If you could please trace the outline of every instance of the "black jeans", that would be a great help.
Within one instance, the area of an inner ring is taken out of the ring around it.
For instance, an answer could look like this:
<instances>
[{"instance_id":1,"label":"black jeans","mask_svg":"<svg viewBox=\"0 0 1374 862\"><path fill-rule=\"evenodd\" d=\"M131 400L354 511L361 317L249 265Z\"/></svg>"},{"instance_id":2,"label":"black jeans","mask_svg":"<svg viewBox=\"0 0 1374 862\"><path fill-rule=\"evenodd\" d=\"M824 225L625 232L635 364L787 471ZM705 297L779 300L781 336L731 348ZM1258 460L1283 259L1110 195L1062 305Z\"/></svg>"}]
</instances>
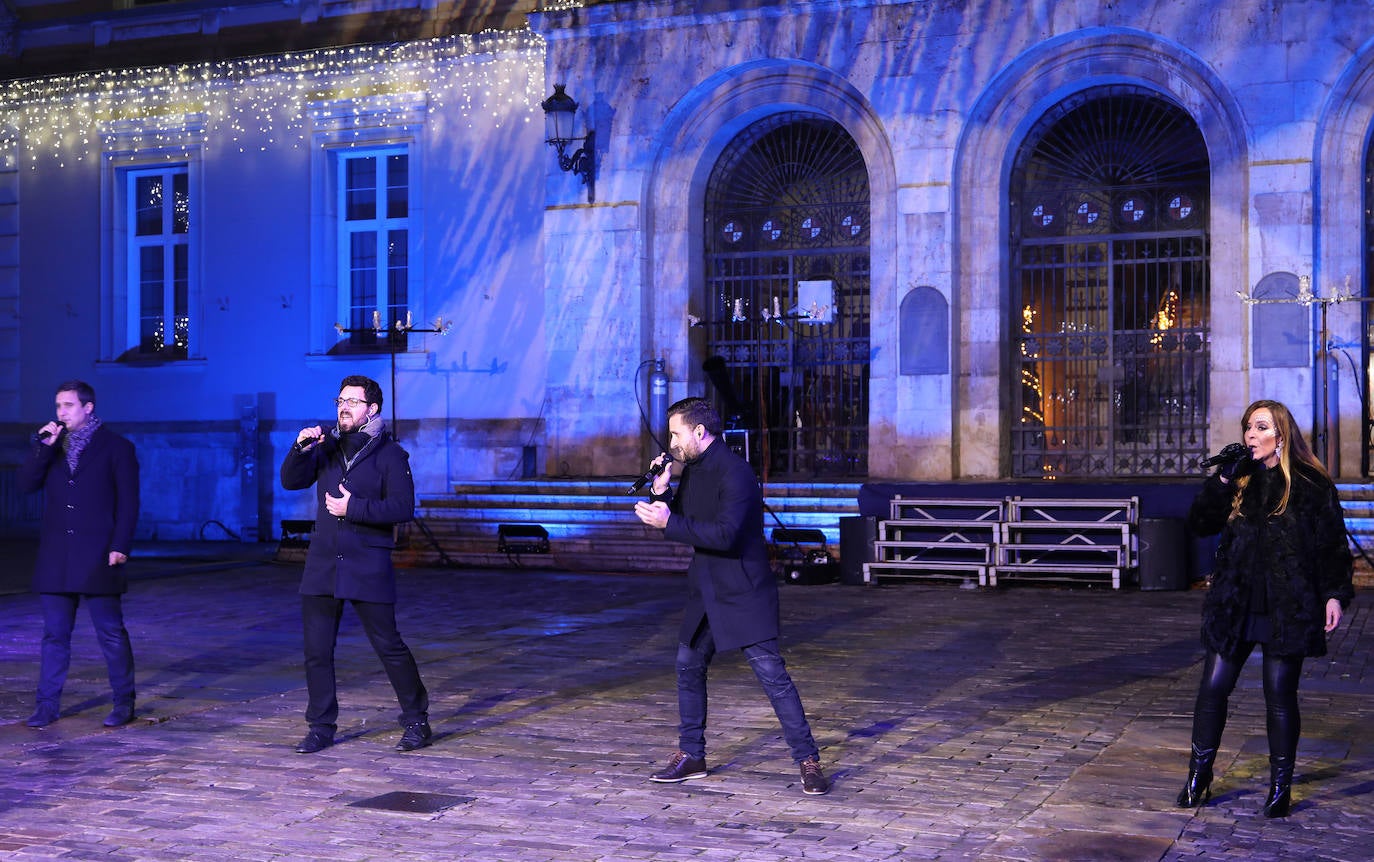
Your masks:
<instances>
[{"instance_id":1,"label":"black jeans","mask_svg":"<svg viewBox=\"0 0 1374 862\"><path fill-rule=\"evenodd\" d=\"M332 735L336 729L338 710L334 656L344 601L330 596L302 596L305 666L308 695L306 719L312 728ZM350 600L395 692L401 709L398 720L404 728L428 721L429 699L414 658L397 629L394 604Z\"/></svg>"},{"instance_id":2,"label":"black jeans","mask_svg":"<svg viewBox=\"0 0 1374 862\"><path fill-rule=\"evenodd\" d=\"M1266 728L1271 758L1291 761L1295 756L1301 725L1297 692L1303 657L1271 656L1266 647L1263 657L1263 688L1266 706ZM1192 738L1194 752L1214 752L1218 748L1227 717L1229 697L1255 644L1247 642L1235 656L1225 657L1209 651L1206 657L1195 707Z\"/></svg>"}]
</instances>

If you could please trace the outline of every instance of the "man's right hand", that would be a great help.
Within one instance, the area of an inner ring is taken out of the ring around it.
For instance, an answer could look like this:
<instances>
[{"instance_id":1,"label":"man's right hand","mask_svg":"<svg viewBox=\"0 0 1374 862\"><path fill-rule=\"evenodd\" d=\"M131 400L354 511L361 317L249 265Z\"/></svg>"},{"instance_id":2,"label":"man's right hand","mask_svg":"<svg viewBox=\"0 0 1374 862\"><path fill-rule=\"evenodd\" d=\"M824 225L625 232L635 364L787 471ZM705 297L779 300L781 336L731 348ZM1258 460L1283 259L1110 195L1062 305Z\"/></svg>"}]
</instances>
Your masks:
<instances>
[{"instance_id":1,"label":"man's right hand","mask_svg":"<svg viewBox=\"0 0 1374 862\"><path fill-rule=\"evenodd\" d=\"M55 445L64 426L56 421L50 421L39 430L39 442L50 447ZM46 436L42 435L46 432Z\"/></svg>"},{"instance_id":2,"label":"man's right hand","mask_svg":"<svg viewBox=\"0 0 1374 862\"><path fill-rule=\"evenodd\" d=\"M668 491L671 484L671 466L667 466L659 473L655 476L651 486L651 492L655 495L661 496ZM667 457L666 453L660 455L651 462L651 467L657 467L663 464Z\"/></svg>"},{"instance_id":3,"label":"man's right hand","mask_svg":"<svg viewBox=\"0 0 1374 862\"><path fill-rule=\"evenodd\" d=\"M300 431L296 440L295 445L299 451L304 452L309 450L319 443L324 434L324 429L319 425L305 428Z\"/></svg>"}]
</instances>

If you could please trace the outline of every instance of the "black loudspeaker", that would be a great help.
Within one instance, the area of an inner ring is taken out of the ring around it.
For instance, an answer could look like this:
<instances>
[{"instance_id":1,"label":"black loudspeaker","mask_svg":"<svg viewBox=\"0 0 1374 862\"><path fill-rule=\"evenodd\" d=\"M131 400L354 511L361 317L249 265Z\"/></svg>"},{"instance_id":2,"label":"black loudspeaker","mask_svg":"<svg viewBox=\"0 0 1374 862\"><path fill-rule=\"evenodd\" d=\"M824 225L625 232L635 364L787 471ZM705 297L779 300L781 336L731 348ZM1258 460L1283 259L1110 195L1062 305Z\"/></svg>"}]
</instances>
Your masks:
<instances>
[{"instance_id":1,"label":"black loudspeaker","mask_svg":"<svg viewBox=\"0 0 1374 862\"><path fill-rule=\"evenodd\" d=\"M703 362L702 369L718 392L722 403L722 417L726 430L735 430L754 426L753 417L738 396L730 379L726 360L721 355L713 355Z\"/></svg>"},{"instance_id":2,"label":"black loudspeaker","mask_svg":"<svg viewBox=\"0 0 1374 862\"><path fill-rule=\"evenodd\" d=\"M855 516L839 518L840 554L840 582L849 585L861 585L865 583L864 578L863 563L876 561L876 549L878 517L874 516Z\"/></svg>"},{"instance_id":3,"label":"black loudspeaker","mask_svg":"<svg viewBox=\"0 0 1374 862\"><path fill-rule=\"evenodd\" d=\"M802 562L785 565L784 574L787 583L802 585L817 585L835 583L838 575L838 566L825 552L810 552Z\"/></svg>"},{"instance_id":4,"label":"black loudspeaker","mask_svg":"<svg viewBox=\"0 0 1374 862\"><path fill-rule=\"evenodd\" d=\"M775 555L781 564L781 577L787 583L803 585L833 584L838 578L838 567L830 554L823 531L816 529L800 529L776 528L772 534Z\"/></svg>"},{"instance_id":5,"label":"black loudspeaker","mask_svg":"<svg viewBox=\"0 0 1374 862\"><path fill-rule=\"evenodd\" d=\"M1189 588L1188 554L1189 548L1184 520L1176 518L1143 518L1139 520L1138 536L1139 572L1139 588L1144 591L1161 590L1185 590Z\"/></svg>"}]
</instances>

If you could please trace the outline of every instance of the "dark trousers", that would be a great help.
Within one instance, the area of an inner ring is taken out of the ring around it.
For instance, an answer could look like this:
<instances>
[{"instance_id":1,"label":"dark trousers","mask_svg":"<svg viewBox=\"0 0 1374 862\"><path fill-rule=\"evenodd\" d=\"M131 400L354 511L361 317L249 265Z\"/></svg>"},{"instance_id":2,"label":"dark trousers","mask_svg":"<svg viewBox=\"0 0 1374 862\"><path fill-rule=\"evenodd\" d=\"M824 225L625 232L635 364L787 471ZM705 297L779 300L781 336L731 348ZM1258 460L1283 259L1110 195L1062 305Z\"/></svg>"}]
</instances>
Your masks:
<instances>
[{"instance_id":1,"label":"dark trousers","mask_svg":"<svg viewBox=\"0 0 1374 862\"><path fill-rule=\"evenodd\" d=\"M336 731L338 710L334 657L338 632L345 602L330 596L302 596L305 667L308 695L306 718L312 729L332 734ZM394 604L350 600L367 636L382 664L395 693L401 709L398 719L403 728L428 721L429 699L413 656L401 637L396 624Z\"/></svg>"},{"instance_id":2,"label":"dark trousers","mask_svg":"<svg viewBox=\"0 0 1374 862\"><path fill-rule=\"evenodd\" d=\"M114 704L133 704L135 697L134 662L130 639L123 621L121 595L84 595L65 593L43 593L39 595L44 624L40 653L41 667L36 699L40 705L58 707L69 669L71 652L71 637L79 604L84 601L106 663Z\"/></svg>"},{"instance_id":3,"label":"dark trousers","mask_svg":"<svg viewBox=\"0 0 1374 862\"><path fill-rule=\"evenodd\" d=\"M818 757L818 750L814 741L797 691L781 657L776 638L742 647L742 651L769 699L782 728L787 743L796 762ZM707 716L707 669L717 650L708 621L702 624L691 644L679 644L676 660L680 720L679 735L679 748L693 758L705 758L705 731Z\"/></svg>"},{"instance_id":4,"label":"dark trousers","mask_svg":"<svg viewBox=\"0 0 1374 862\"><path fill-rule=\"evenodd\" d=\"M1263 686L1266 708L1266 725L1270 757L1291 762L1295 756L1301 725L1297 692L1303 661L1302 657L1272 656L1266 649L1263 656ZM1227 717L1229 697L1255 644L1248 642L1236 656L1224 657L1210 651L1206 657L1195 707L1192 743L1195 752L1212 753L1218 748Z\"/></svg>"}]
</instances>

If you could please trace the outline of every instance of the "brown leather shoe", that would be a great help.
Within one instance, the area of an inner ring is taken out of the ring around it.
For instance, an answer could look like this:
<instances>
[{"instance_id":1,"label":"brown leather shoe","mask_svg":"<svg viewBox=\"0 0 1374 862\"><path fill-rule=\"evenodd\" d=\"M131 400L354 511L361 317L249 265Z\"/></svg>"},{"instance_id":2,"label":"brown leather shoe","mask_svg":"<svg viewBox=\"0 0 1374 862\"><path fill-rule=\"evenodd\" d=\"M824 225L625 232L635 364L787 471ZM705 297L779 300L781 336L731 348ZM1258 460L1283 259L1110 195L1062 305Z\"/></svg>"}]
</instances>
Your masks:
<instances>
[{"instance_id":1,"label":"brown leather shoe","mask_svg":"<svg viewBox=\"0 0 1374 862\"><path fill-rule=\"evenodd\" d=\"M702 778L708 775L704 759L694 758L679 750L672 757L667 767L651 775L649 781L663 783L675 783L687 780Z\"/></svg>"},{"instance_id":2,"label":"brown leather shoe","mask_svg":"<svg viewBox=\"0 0 1374 862\"><path fill-rule=\"evenodd\" d=\"M800 772L803 792L808 795L824 795L830 790L830 784L820 767L818 761L814 758L808 758L800 763Z\"/></svg>"}]
</instances>

